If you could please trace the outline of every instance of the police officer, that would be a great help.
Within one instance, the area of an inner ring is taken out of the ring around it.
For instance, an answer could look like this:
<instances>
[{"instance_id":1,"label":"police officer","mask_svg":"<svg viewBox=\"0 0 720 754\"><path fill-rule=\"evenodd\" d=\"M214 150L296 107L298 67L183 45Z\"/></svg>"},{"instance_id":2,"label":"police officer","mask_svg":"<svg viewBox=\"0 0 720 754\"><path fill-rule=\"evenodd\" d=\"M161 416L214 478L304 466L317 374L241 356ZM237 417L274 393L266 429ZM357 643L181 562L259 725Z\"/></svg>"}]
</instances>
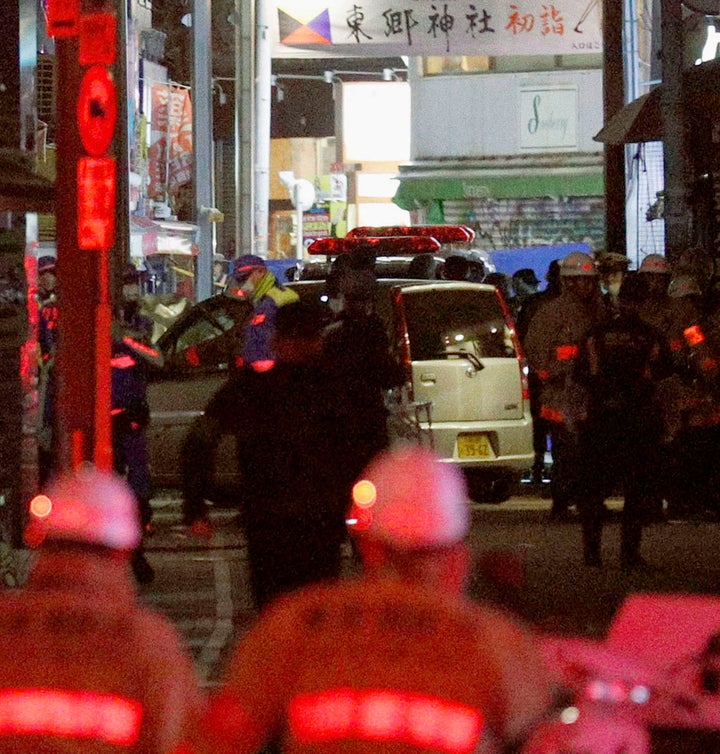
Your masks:
<instances>
[{"instance_id":1,"label":"police officer","mask_svg":"<svg viewBox=\"0 0 720 754\"><path fill-rule=\"evenodd\" d=\"M58 329L58 306L56 288L57 284L55 258L46 254L38 259L38 286L36 294L36 300L38 307L38 333L39 355L38 390L38 482L41 489L49 482L56 465L56 435L54 427L55 418L56 386L54 366Z\"/></svg>"},{"instance_id":2,"label":"police officer","mask_svg":"<svg viewBox=\"0 0 720 754\"><path fill-rule=\"evenodd\" d=\"M662 423L660 409L656 401L655 383L669 374L670 366L662 336L640 318L637 308L645 297L643 278L636 276L625 277L619 290L617 315L590 329L579 354L578 369L587 381L589 392L588 415L581 437L581 461L585 474L585 492L579 504L583 534L583 550L585 565L601 566L601 539L604 515L603 502L620 485L625 496L621 528L621 566L627 570L646 564L639 552L643 523L657 496L656 491Z\"/></svg>"},{"instance_id":3,"label":"police officer","mask_svg":"<svg viewBox=\"0 0 720 754\"><path fill-rule=\"evenodd\" d=\"M551 484L552 501L551 520L562 521L568 519L570 506L577 506L582 494L580 483L581 458L579 445L582 428L587 417L588 387L577 379L576 364L580 346L589 330L603 319L605 312L600 296L597 270L590 255L575 250L562 259L560 267L561 295L544 303L530 321L524 343L526 355L539 383L540 417L549 423L552 442L553 465Z\"/></svg>"},{"instance_id":4,"label":"police officer","mask_svg":"<svg viewBox=\"0 0 720 754\"><path fill-rule=\"evenodd\" d=\"M366 572L362 578L313 587L282 599L264 613L241 642L230 663L222 692L214 699L199 752L255 752L277 732L282 736L282 751L295 753L325 750L349 752L498 752L521 741L545 711L551 697L546 673L528 633L506 615L465 599L461 594L470 559L465 541L471 516L463 477L452 465L442 463L428 448L402 445L375 457L355 484L349 522L356 536Z\"/></svg>"},{"instance_id":5,"label":"police officer","mask_svg":"<svg viewBox=\"0 0 720 754\"><path fill-rule=\"evenodd\" d=\"M323 356L327 369L334 372L347 395L350 405L363 408L347 428L347 439L352 445L352 456L357 463L356 474L378 452L389 445L387 420L388 412L385 402L385 392L402 384L404 380L403 370L392 356L385 326L375 310L375 299L377 284L374 272L370 270L348 270L339 276L335 296L329 303L337 312L335 320L324 332Z\"/></svg>"},{"instance_id":6,"label":"police officer","mask_svg":"<svg viewBox=\"0 0 720 754\"><path fill-rule=\"evenodd\" d=\"M262 258L251 254L246 254L236 260L233 280L227 289L226 294L248 299L253 305L253 313L243 332L243 340L240 353L236 360L236 366L249 366L260 370L269 368L274 360L272 341L277 311L281 306L298 301L297 293L279 283Z\"/></svg>"},{"instance_id":7,"label":"police officer","mask_svg":"<svg viewBox=\"0 0 720 754\"><path fill-rule=\"evenodd\" d=\"M147 428L149 421L149 407L147 401L147 389L149 362L153 357L154 351L140 342L127 335L121 325L115 322L112 342L111 373L111 401L112 435L114 469L120 475L125 477L136 498L143 533L151 534L153 511L150 503L152 492L147 446ZM133 553L132 560L133 571L139 583L146 584L154 580L154 570L146 557L141 543Z\"/></svg>"},{"instance_id":8,"label":"police officer","mask_svg":"<svg viewBox=\"0 0 720 754\"><path fill-rule=\"evenodd\" d=\"M204 497L215 449L222 435L234 435L237 451L237 466L242 483L239 505L247 546L251 590L257 607L262 608L280 594L320 580L339 577L342 564L342 546L346 536L344 520L345 500L357 469L348 477L355 462L348 431L358 407L351 403L343 385L322 357L322 333L328 321L326 307L299 301L282 307L278 312L272 346L276 359L270 369L258 371L250 366L238 371L211 397L201 417L192 425L183 448L183 507L185 523L201 538L212 537L212 524Z\"/></svg>"},{"instance_id":9,"label":"police officer","mask_svg":"<svg viewBox=\"0 0 720 754\"><path fill-rule=\"evenodd\" d=\"M129 567L130 554L141 538L133 495L122 479L88 466L57 480L44 495L32 500L26 540L39 548L26 588L3 594L0 615L0 750L24 753L72 751L80 753L121 751L163 754L176 751L179 744L191 735L205 707L192 662L170 622L137 602Z\"/></svg>"}]
</instances>

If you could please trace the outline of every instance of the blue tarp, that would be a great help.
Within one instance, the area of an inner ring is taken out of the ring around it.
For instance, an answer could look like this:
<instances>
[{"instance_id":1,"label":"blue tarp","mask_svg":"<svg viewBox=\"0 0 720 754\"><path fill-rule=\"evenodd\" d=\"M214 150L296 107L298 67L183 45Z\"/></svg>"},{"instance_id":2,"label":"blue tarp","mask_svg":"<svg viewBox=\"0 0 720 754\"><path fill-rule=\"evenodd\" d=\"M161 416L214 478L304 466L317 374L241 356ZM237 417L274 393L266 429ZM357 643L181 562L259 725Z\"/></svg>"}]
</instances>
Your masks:
<instances>
[{"instance_id":1,"label":"blue tarp","mask_svg":"<svg viewBox=\"0 0 720 754\"><path fill-rule=\"evenodd\" d=\"M580 251L591 254L590 245L586 243L534 246L510 249L487 250L497 271L510 275L522 268L530 268L534 270L538 279L542 281L540 289L545 288L545 276L549 265L551 261L562 258L572 251Z\"/></svg>"},{"instance_id":2,"label":"blue tarp","mask_svg":"<svg viewBox=\"0 0 720 754\"><path fill-rule=\"evenodd\" d=\"M294 258L287 258L283 259L266 259L266 265L270 271L274 274L277 280L282 283L289 282L285 272L290 268L296 266L298 260Z\"/></svg>"}]
</instances>

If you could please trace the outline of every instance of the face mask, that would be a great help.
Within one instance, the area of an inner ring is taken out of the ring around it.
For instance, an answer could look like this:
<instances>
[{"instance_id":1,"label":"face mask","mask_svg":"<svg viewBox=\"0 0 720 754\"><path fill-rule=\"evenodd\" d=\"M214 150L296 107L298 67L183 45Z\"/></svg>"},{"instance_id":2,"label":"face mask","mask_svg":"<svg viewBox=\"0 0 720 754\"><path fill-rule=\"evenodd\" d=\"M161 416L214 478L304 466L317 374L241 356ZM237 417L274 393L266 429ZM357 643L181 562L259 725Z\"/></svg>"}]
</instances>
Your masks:
<instances>
[{"instance_id":1,"label":"face mask","mask_svg":"<svg viewBox=\"0 0 720 754\"><path fill-rule=\"evenodd\" d=\"M254 292L255 287L253 282L248 278L242 284L238 289L250 298Z\"/></svg>"},{"instance_id":2,"label":"face mask","mask_svg":"<svg viewBox=\"0 0 720 754\"><path fill-rule=\"evenodd\" d=\"M616 298L619 294L621 286L621 282L612 282L608 284L607 289L610 295Z\"/></svg>"},{"instance_id":3,"label":"face mask","mask_svg":"<svg viewBox=\"0 0 720 754\"><path fill-rule=\"evenodd\" d=\"M341 296L329 299L328 306L334 315L339 314L344 308L344 298Z\"/></svg>"}]
</instances>

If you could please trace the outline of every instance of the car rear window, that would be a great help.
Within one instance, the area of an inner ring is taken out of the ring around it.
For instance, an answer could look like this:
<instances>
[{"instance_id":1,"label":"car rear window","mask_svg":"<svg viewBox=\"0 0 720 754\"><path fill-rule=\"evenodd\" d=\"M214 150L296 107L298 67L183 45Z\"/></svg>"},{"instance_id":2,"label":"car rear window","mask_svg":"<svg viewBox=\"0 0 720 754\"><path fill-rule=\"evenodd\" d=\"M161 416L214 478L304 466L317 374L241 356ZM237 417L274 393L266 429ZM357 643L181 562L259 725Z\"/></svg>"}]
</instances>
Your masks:
<instances>
[{"instance_id":1,"label":"car rear window","mask_svg":"<svg viewBox=\"0 0 720 754\"><path fill-rule=\"evenodd\" d=\"M441 358L454 352L469 351L480 357L511 357L516 355L512 337L499 303L494 292L481 290L432 288L428 290L403 291L403 303L410 343L410 355L412 360L419 361Z\"/></svg>"}]
</instances>

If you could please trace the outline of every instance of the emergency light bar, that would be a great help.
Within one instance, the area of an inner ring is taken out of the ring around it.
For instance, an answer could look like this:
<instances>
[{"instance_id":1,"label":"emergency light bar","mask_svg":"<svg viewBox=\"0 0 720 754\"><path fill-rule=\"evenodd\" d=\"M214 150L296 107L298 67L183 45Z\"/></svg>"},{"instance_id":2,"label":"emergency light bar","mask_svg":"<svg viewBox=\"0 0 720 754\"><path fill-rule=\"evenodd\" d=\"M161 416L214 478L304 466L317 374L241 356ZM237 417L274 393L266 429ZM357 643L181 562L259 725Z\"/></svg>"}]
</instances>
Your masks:
<instances>
[{"instance_id":1,"label":"emergency light bar","mask_svg":"<svg viewBox=\"0 0 720 754\"><path fill-rule=\"evenodd\" d=\"M312 242L307 249L309 255L317 255L334 256L354 252L370 252L376 256L391 255L410 255L428 253L437 253L441 247L440 242L433 237L425 236L399 235L401 236L367 237L321 238Z\"/></svg>"},{"instance_id":2,"label":"emergency light bar","mask_svg":"<svg viewBox=\"0 0 720 754\"><path fill-rule=\"evenodd\" d=\"M474 240L475 232L467 226L461 225L417 225L413 226L381 226L377 227L365 226L359 226L349 231L346 237L354 238L367 237L406 236L415 236L432 237L438 240L441 244L456 243L469 243Z\"/></svg>"}]
</instances>

